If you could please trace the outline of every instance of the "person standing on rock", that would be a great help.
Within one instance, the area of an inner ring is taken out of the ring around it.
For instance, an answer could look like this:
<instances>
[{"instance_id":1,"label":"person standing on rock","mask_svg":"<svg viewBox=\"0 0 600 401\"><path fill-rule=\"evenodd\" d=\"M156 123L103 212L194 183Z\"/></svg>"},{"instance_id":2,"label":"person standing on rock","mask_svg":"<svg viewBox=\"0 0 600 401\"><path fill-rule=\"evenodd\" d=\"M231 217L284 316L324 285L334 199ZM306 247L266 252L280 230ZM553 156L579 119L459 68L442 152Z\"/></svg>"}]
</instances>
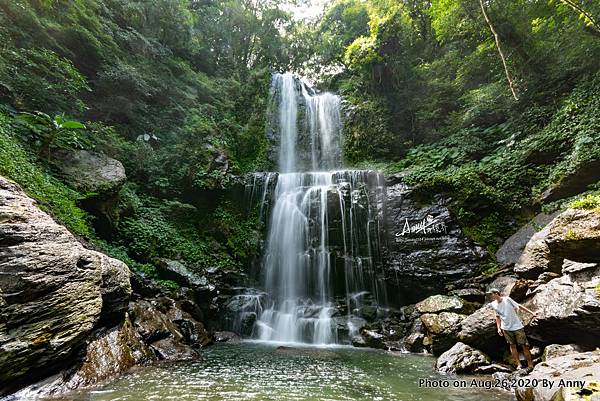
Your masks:
<instances>
[{"instance_id":1,"label":"person standing on rock","mask_svg":"<svg viewBox=\"0 0 600 401\"><path fill-rule=\"evenodd\" d=\"M521 346L528 364L529 369L533 368L533 364L528 342L524 329L524 326L516 313L519 308L531 314L535 318L537 314L524 306L519 304L509 297L502 297L498 288L491 288L486 292L492 300L490 305L496 313L495 317L498 334L504 336L510 347L511 354L517 365L517 369L524 369L520 361L517 346Z\"/></svg>"}]
</instances>

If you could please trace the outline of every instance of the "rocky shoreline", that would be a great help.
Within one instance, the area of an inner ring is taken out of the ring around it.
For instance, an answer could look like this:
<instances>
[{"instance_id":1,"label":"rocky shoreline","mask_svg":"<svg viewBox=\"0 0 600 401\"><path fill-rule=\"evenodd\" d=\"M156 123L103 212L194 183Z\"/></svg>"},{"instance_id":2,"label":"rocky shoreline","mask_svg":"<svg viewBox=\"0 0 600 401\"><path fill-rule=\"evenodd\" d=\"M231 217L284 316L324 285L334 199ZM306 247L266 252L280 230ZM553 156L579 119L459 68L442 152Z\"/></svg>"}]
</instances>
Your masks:
<instances>
[{"instance_id":1,"label":"rocky shoreline","mask_svg":"<svg viewBox=\"0 0 600 401\"><path fill-rule=\"evenodd\" d=\"M180 284L181 290L168 291L149 278L130 272L125 264L98 252L86 249L81 242L39 208L16 184L0 177L0 389L4 401L55 395L111 380L135 366L201 358L201 349L216 341L238 341L237 333L211 332L224 326L222 319L244 278L238 272L208 271L200 278L177 261L164 260L159 264L162 275ZM375 311L365 311L359 334L350 339L353 345L402 352L428 352L438 357L435 369L444 374L480 374L508 380L525 372L513 373L508 358L508 346L496 333L493 311L485 303L484 289L493 286L539 313L538 318L528 323L526 330L532 344L536 366L527 378L569 378L586 380L586 391L598 392L593 386L599 381L600 350L600 211L568 209L559 214L535 218L548 224L539 231L526 227L508 240L499 252L498 259L506 265L494 275L478 276L472 273L473 266L482 258L481 250L462 238L459 227L454 226L441 198L428 207L418 204L410 190L395 179L389 182L388 197L398 204L389 210L405 211L390 218L397 230L405 224L407 209L418 220L432 215L445 217L446 237L430 231L439 248L426 251L422 241L395 242L388 250L388 259L401 260L409 253L426 253L420 269L405 264L389 264L389 271L414 281L427 276L438 281L422 293L430 296L396 310L390 310L383 319ZM519 400L548 400L574 393L572 387L538 388L509 388ZM441 253L455 257L436 271L430 263ZM463 260L467 263L452 271L451 265Z\"/></svg>"},{"instance_id":2,"label":"rocky shoreline","mask_svg":"<svg viewBox=\"0 0 600 401\"><path fill-rule=\"evenodd\" d=\"M509 239L499 251L498 259L505 262L504 268L493 275L469 278L462 283L462 288L431 296L413 305L403 307L397 318L388 319L387 326L409 328L400 339L383 325L361 329L361 338L355 343L365 343L378 348L414 352L430 352L438 357L436 368L440 373L459 374L490 374L506 383L528 373L524 371L513 372L507 345L503 338L497 335L493 310L485 303L484 290L491 287L499 288L504 296L509 296L537 312L537 319L521 315L531 344L535 367L526 377L541 383L543 378L558 383L560 378L584 380L583 389L570 386L507 386L507 390L514 391L518 400L584 399L580 398L567 398L585 394L598 394L600 379L600 269L600 210L569 209L551 216L538 216L534 223L547 222L540 231L532 230L529 225ZM528 384L532 381L515 381Z\"/></svg>"}]
</instances>

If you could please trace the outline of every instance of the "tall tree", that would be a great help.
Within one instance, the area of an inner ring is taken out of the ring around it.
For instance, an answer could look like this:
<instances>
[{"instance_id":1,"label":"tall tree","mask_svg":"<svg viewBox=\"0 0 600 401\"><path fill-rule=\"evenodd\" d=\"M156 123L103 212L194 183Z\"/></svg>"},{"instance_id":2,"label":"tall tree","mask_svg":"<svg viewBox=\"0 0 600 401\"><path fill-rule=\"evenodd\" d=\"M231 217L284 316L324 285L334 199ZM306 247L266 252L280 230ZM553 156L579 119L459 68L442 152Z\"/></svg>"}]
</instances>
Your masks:
<instances>
[{"instance_id":1,"label":"tall tree","mask_svg":"<svg viewBox=\"0 0 600 401\"><path fill-rule=\"evenodd\" d=\"M502 62L507 80L513 97L517 101L519 100L517 94L514 82L512 78L507 64L506 57L504 53L500 42L500 38L492 22L487 13L483 0L479 0L482 12L485 19L494 37L496 46Z\"/></svg>"}]
</instances>

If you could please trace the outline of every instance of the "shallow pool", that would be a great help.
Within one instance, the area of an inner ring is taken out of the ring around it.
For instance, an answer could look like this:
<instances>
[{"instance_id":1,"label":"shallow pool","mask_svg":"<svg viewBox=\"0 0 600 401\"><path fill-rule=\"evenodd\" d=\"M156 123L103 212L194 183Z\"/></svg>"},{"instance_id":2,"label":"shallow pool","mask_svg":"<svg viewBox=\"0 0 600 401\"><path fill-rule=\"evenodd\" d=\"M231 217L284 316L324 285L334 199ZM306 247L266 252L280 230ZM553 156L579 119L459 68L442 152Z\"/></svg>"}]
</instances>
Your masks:
<instances>
[{"instance_id":1,"label":"shallow pool","mask_svg":"<svg viewBox=\"0 0 600 401\"><path fill-rule=\"evenodd\" d=\"M513 399L510 393L482 388L453 388L459 378L470 383L469 378L438 375L432 371L433 357L410 354L393 354L381 351L345 347L321 348L281 347L271 344L245 342L238 344L218 344L203 351L203 361L167 364L137 369L116 381L97 389L60 398L64 400L266 400L448 400L464 401L477 400L496 401ZM449 388L429 388L419 385L419 381L428 379L431 383L448 383Z\"/></svg>"}]
</instances>

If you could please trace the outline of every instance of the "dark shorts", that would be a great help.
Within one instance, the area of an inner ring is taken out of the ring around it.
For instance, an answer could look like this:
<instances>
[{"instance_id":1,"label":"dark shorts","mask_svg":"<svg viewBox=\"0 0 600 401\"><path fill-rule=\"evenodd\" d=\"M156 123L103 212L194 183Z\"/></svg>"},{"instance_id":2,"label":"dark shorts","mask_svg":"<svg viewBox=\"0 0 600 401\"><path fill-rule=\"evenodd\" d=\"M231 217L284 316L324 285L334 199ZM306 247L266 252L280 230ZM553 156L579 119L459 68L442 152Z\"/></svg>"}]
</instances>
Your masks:
<instances>
[{"instance_id":1,"label":"dark shorts","mask_svg":"<svg viewBox=\"0 0 600 401\"><path fill-rule=\"evenodd\" d=\"M529 345L524 329L523 328L518 330L513 331L503 330L503 333L507 343L513 345L513 344L522 345Z\"/></svg>"}]
</instances>

